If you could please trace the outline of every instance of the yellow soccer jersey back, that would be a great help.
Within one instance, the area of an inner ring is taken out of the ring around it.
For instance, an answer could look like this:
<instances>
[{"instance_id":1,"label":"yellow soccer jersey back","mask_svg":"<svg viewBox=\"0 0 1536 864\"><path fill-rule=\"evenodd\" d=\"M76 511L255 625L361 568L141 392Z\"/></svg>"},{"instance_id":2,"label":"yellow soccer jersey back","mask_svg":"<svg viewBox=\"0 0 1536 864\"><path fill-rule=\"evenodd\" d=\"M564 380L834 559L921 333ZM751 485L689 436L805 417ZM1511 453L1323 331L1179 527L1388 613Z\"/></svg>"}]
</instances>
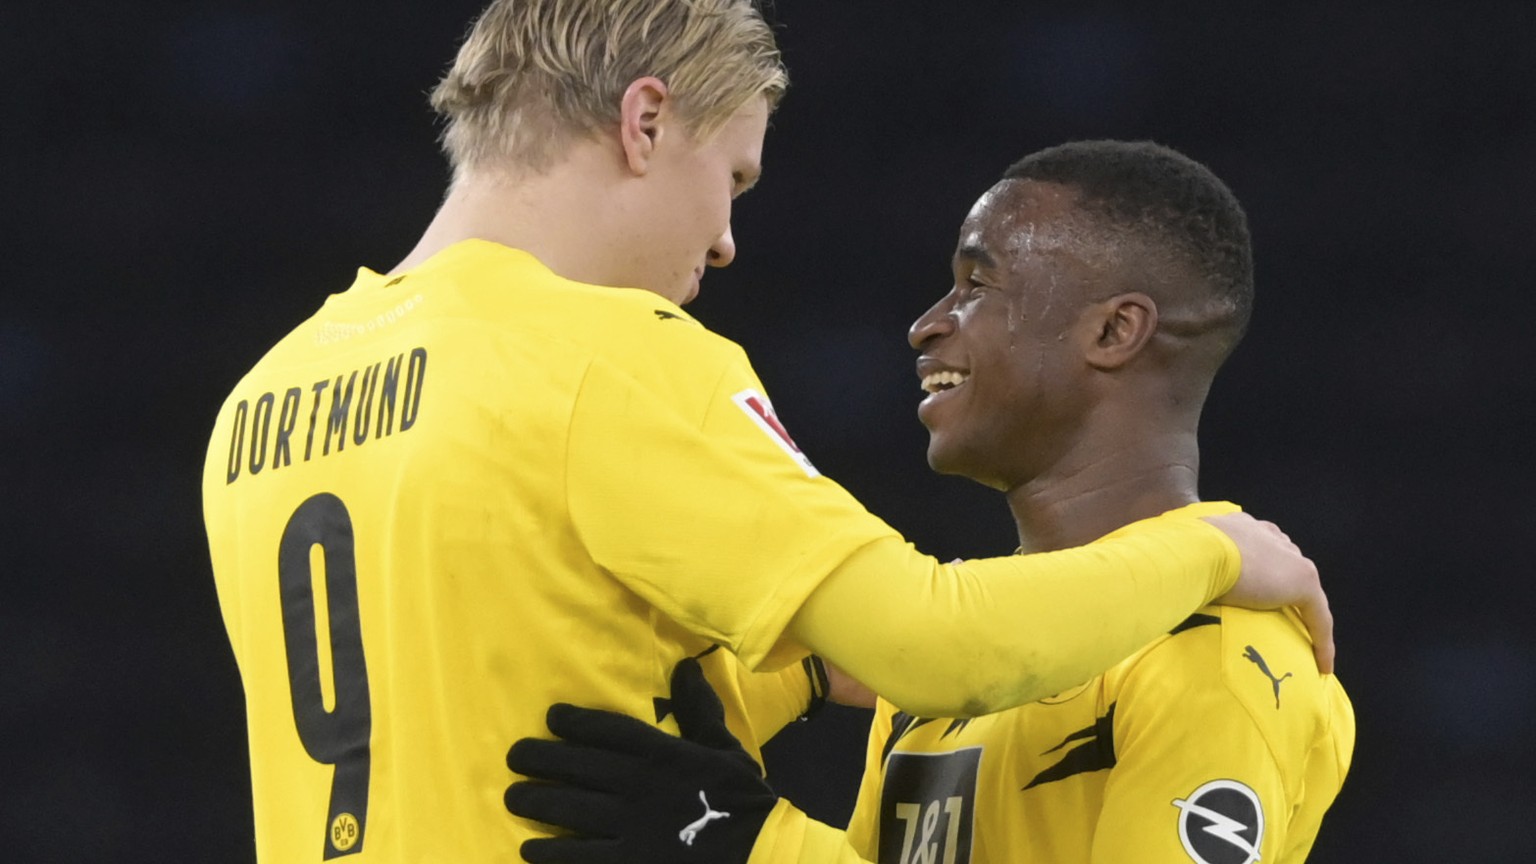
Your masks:
<instances>
[{"instance_id":1,"label":"yellow soccer jersey back","mask_svg":"<svg viewBox=\"0 0 1536 864\"><path fill-rule=\"evenodd\" d=\"M914 718L881 701L872 729L860 797L848 834L860 856L880 864L1028 864L1032 862L1211 864L1264 862L1296 864L1304 859L1347 771L1354 742L1353 709L1335 677L1318 675L1303 627L1289 614L1212 606L1193 616L1175 631L1086 684L1040 702L968 720ZM1202 513L1236 509L1211 502L1193 506Z\"/></svg>"},{"instance_id":2,"label":"yellow soccer jersey back","mask_svg":"<svg viewBox=\"0 0 1536 864\"><path fill-rule=\"evenodd\" d=\"M505 750L518 737L547 734L542 715L551 702L568 701L659 719L675 661L721 643L756 665L800 656L778 638L802 600L853 549L892 532L807 462L780 425L741 351L653 293L567 283L522 252L469 240L396 279L367 272L275 347L237 386L219 414L204 470L205 515L220 602L246 690L259 860L289 864L348 856L357 862L512 861L533 828L504 812Z\"/></svg>"}]
</instances>

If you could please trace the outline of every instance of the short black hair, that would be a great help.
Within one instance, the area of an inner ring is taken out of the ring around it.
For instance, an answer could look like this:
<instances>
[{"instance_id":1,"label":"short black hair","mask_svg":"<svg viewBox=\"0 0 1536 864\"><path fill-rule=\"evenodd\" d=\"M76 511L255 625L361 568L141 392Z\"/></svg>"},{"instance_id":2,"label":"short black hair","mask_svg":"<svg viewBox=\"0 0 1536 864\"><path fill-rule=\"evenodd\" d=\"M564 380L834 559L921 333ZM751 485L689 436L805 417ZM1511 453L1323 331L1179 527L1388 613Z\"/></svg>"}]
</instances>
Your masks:
<instances>
[{"instance_id":1,"label":"short black hair","mask_svg":"<svg viewBox=\"0 0 1536 864\"><path fill-rule=\"evenodd\" d=\"M1232 328L1227 351L1239 341L1251 317L1254 292L1252 247L1246 214L1229 188L1205 166L1171 148L1149 141L1090 140L1067 143L1031 153L1008 168L1003 180L1029 180L1073 187L1079 191L1078 210L1119 230L1127 230L1185 264L1228 309L1218 322L1222 329Z\"/></svg>"}]
</instances>

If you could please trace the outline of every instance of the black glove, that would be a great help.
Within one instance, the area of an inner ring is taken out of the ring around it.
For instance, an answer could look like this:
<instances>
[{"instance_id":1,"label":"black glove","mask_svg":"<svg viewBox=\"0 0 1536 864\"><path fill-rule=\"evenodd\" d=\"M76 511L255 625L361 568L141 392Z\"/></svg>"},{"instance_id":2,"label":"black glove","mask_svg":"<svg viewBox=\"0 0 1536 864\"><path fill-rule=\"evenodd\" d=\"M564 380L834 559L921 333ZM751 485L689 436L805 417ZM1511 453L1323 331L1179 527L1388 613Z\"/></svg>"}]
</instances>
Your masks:
<instances>
[{"instance_id":1,"label":"black glove","mask_svg":"<svg viewBox=\"0 0 1536 864\"><path fill-rule=\"evenodd\" d=\"M726 727L723 707L694 658L680 661L671 678L672 705L682 735L681 739L627 715L564 704L552 705L546 718L550 730L562 740L521 739L506 755L509 769L533 779L512 783L505 795L506 808L516 815L569 830L568 836L527 840L520 849L526 861L538 864L677 864L684 862L744 864L777 798L754 761Z\"/></svg>"}]
</instances>

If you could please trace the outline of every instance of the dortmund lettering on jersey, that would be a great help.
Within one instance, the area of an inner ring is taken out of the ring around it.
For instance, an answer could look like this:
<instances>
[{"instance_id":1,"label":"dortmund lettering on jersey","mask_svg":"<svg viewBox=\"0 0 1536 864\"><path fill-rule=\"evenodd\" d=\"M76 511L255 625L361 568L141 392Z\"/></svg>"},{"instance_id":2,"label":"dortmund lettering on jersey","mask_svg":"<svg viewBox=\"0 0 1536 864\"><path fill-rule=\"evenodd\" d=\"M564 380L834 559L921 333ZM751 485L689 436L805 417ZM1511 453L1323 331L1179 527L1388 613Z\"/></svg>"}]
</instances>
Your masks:
<instances>
[{"instance_id":1,"label":"dortmund lettering on jersey","mask_svg":"<svg viewBox=\"0 0 1536 864\"><path fill-rule=\"evenodd\" d=\"M863 784L848 835L854 850L878 864L911 864L919 860L960 864L1049 861L1238 864L1303 861L1348 769L1354 738L1353 709L1335 677L1318 675L1304 630L1290 614L1208 606L1153 644L1085 685L1033 704L964 722L910 717L882 701L872 727ZM952 801L975 812L951 843L942 803L927 821L931 803ZM1202 515L1236 509L1211 502L1168 513ZM975 761L973 777L958 768ZM966 798L970 785L981 793Z\"/></svg>"},{"instance_id":2,"label":"dortmund lettering on jersey","mask_svg":"<svg viewBox=\"0 0 1536 864\"><path fill-rule=\"evenodd\" d=\"M281 408L278 412L276 392L269 391L254 400L242 399L235 405L225 482L234 483L246 471L248 476L259 475L269 464L273 470L293 465L295 448L291 443L308 392L309 406L307 432L303 435L302 462L307 462L316 456L316 430L321 431L320 457L344 450L349 440L356 446L393 435L396 431L405 432L415 425L420 408L427 361L426 348L418 347L362 369L319 380L308 387L289 387L283 391ZM321 415L328 388L330 392L328 411Z\"/></svg>"},{"instance_id":3,"label":"dortmund lettering on jersey","mask_svg":"<svg viewBox=\"0 0 1536 864\"><path fill-rule=\"evenodd\" d=\"M282 340L234 387L212 431L204 471L204 511L220 604L245 687L259 860L266 862L512 861L538 826L509 817L502 805L505 747L518 738L543 735L546 706L560 700L657 718L676 660L724 645L706 665L748 750L802 709L810 691L802 668L790 667L791 686L735 667L794 661L804 653L779 637L807 595L855 549L896 535L832 481L812 474L731 399L763 388L739 347L698 325L686 312L649 292L584 285L559 278L526 253L467 240L400 277L361 271L355 283Z\"/></svg>"}]
</instances>

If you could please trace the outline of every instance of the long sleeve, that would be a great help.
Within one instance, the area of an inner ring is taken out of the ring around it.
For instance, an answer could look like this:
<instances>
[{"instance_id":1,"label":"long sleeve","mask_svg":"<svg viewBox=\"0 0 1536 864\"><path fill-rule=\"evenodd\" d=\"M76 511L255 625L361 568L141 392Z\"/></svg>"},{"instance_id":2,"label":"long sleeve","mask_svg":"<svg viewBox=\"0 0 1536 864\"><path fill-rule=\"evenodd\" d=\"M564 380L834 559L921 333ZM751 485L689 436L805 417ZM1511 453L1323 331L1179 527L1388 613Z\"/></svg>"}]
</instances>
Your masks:
<instances>
[{"instance_id":1,"label":"long sleeve","mask_svg":"<svg viewBox=\"0 0 1536 864\"><path fill-rule=\"evenodd\" d=\"M945 565L921 553L801 458L745 365L727 367L707 408L691 416L612 366L594 362L586 372L573 416L565 469L571 518L585 550L602 569L691 632L728 647L751 668L773 668L815 651L900 707L927 716L973 716L1029 702L1083 681L1129 655L1235 584L1241 561L1235 545L1223 533L1195 517L1138 522L1086 548Z\"/></svg>"},{"instance_id":2,"label":"long sleeve","mask_svg":"<svg viewBox=\"0 0 1536 864\"><path fill-rule=\"evenodd\" d=\"M808 713L823 696L809 666L809 659L771 672L754 672L748 669L733 655L725 651L712 651L700 660L707 677L725 706L727 725L753 758L762 763L760 747L788 725Z\"/></svg>"},{"instance_id":3,"label":"long sleeve","mask_svg":"<svg viewBox=\"0 0 1536 864\"><path fill-rule=\"evenodd\" d=\"M869 864L849 844L845 832L814 820L782 798L766 821L747 864L862 864Z\"/></svg>"},{"instance_id":4,"label":"long sleeve","mask_svg":"<svg viewBox=\"0 0 1536 864\"><path fill-rule=\"evenodd\" d=\"M1227 535L1196 517L1139 521L1090 546L1056 552L942 565L898 540L880 540L861 549L819 586L790 625L790 635L805 647L827 658L906 712L922 716L970 717L1024 704L1077 685L1122 660L1231 587L1240 570L1240 555Z\"/></svg>"}]
</instances>

